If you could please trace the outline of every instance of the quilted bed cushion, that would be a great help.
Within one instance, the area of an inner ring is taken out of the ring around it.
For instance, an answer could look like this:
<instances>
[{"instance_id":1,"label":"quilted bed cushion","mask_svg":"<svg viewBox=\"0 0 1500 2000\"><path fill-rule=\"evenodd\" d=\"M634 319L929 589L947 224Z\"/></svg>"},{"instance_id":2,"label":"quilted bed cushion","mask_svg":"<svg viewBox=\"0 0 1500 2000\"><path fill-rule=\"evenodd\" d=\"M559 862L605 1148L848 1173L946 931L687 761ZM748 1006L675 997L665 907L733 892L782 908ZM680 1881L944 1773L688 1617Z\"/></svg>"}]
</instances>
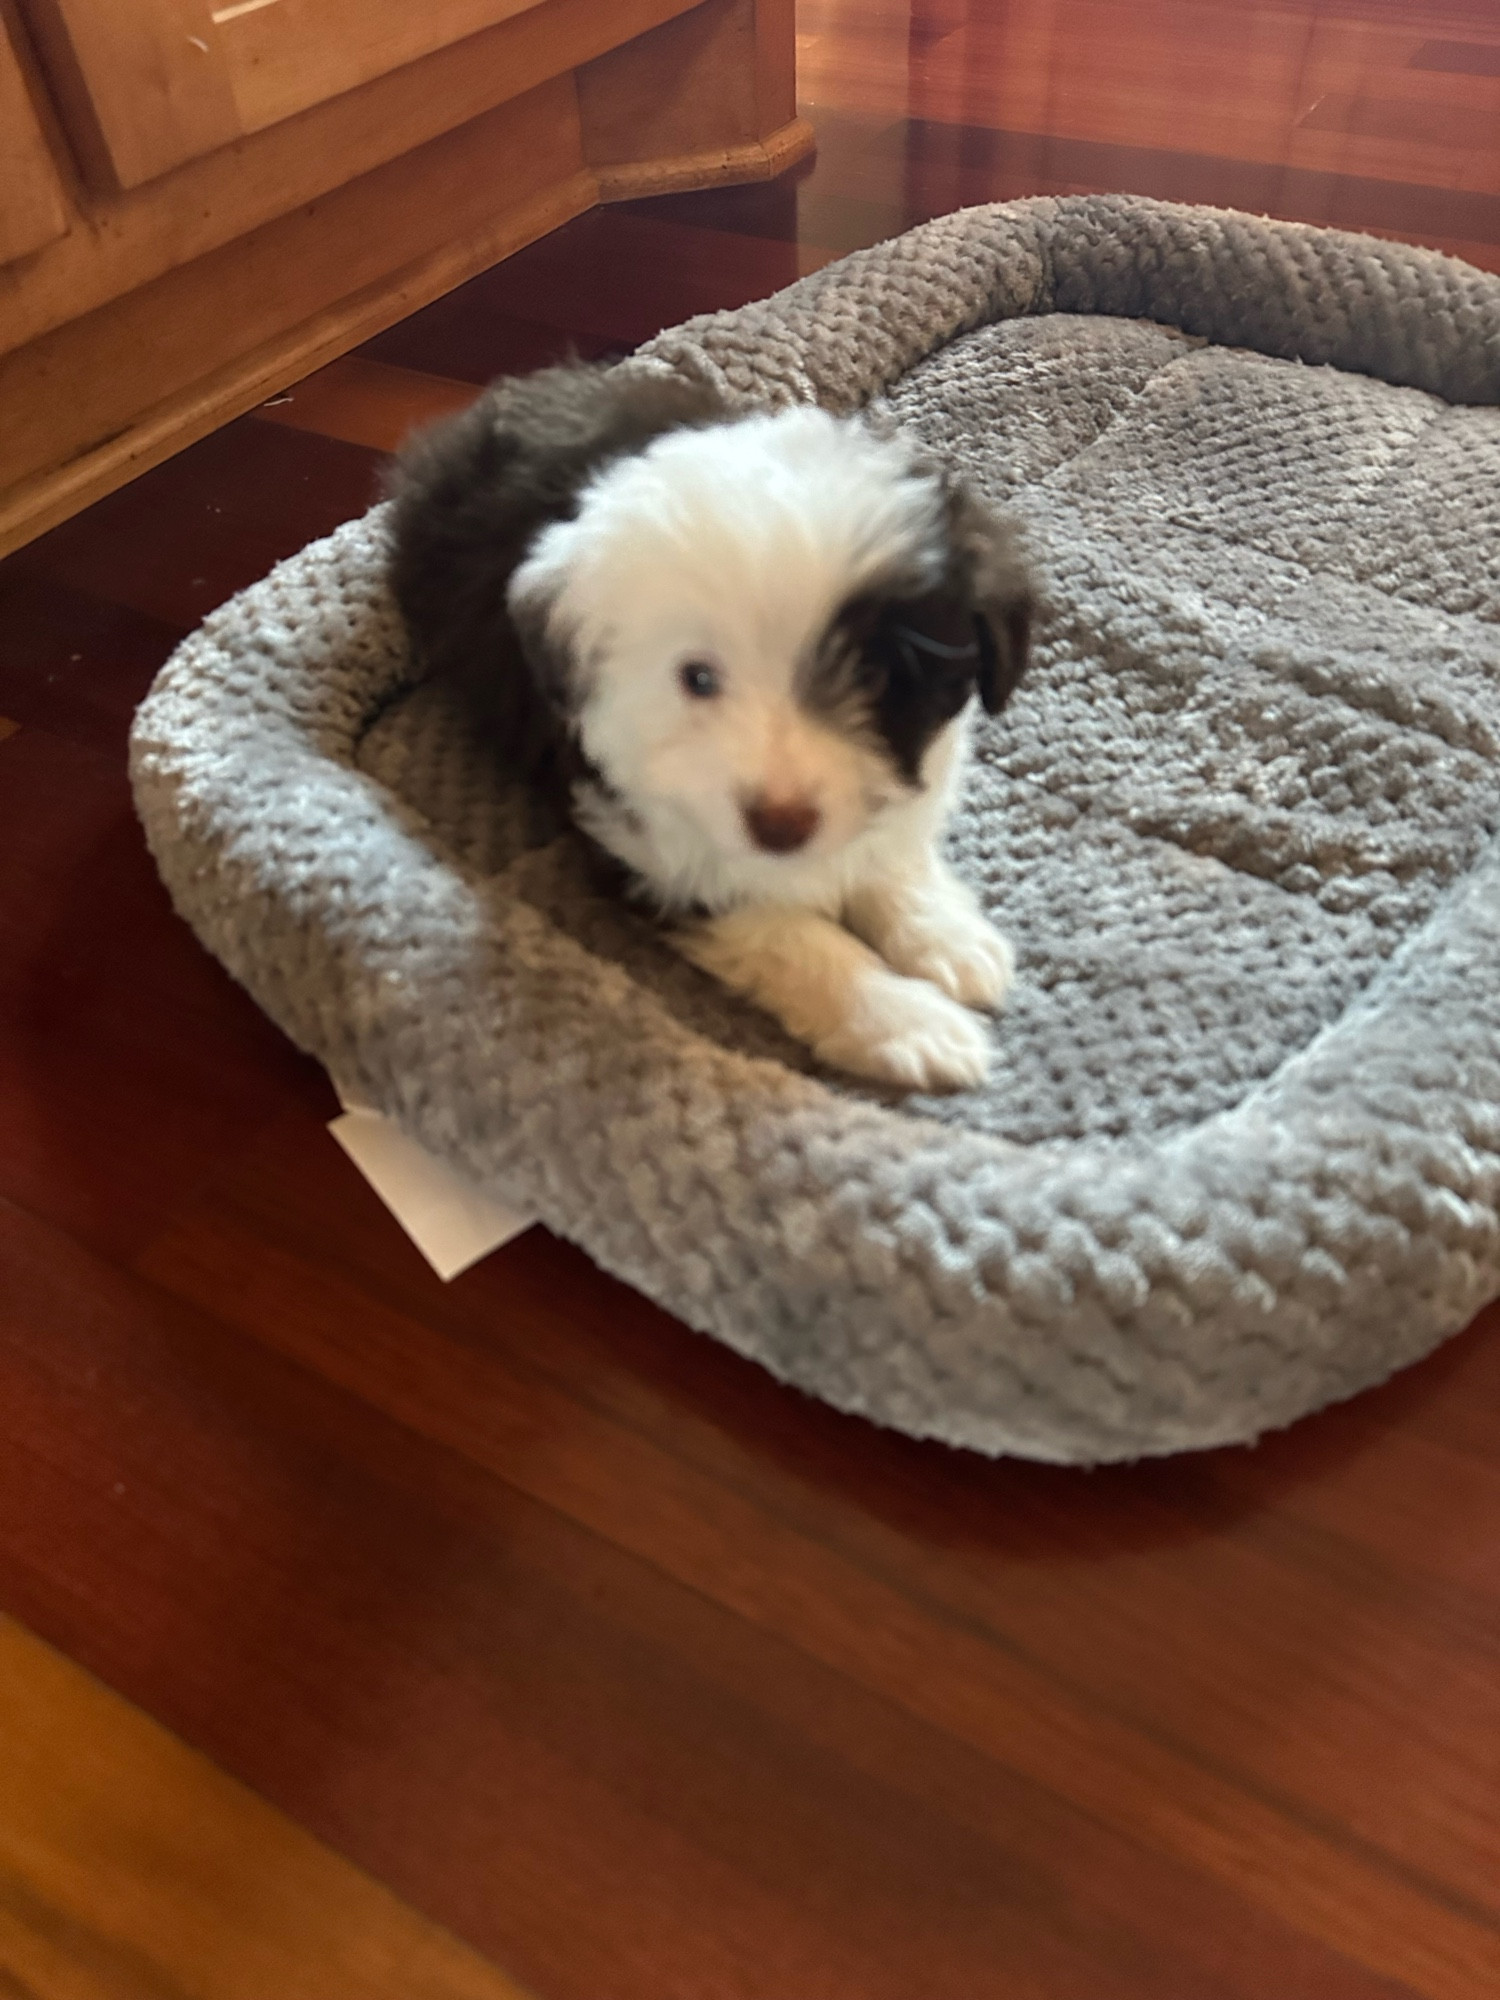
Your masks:
<instances>
[{"instance_id":1,"label":"quilted bed cushion","mask_svg":"<svg viewBox=\"0 0 1500 2000\"><path fill-rule=\"evenodd\" d=\"M745 406L801 399L882 407L1023 523L1044 589L1036 668L1000 722L982 729L952 852L1017 947L1021 971L986 1088L951 1098L900 1098L821 1073L793 1042L675 958L647 923L596 890L571 836L502 784L439 691L414 685L381 576L382 510L312 547L213 616L167 665L134 730L135 794L164 879L205 942L300 1044L470 1178L542 1219L690 1322L845 1410L984 1451L1088 1462L1246 1439L1383 1377L1459 1328L1500 1282L1500 280L1403 245L1125 198L1083 197L969 210L857 255L759 305L676 328L627 365L705 374Z\"/></svg>"}]
</instances>

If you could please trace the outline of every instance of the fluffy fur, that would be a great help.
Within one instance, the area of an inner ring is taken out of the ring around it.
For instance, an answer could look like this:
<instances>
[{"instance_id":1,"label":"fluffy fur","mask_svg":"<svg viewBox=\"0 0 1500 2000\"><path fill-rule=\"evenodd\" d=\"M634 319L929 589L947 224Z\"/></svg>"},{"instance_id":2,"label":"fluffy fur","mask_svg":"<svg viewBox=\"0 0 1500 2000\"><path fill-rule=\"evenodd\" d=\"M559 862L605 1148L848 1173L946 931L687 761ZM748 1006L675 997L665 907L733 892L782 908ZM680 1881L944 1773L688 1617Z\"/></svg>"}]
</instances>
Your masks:
<instances>
[{"instance_id":1,"label":"fluffy fur","mask_svg":"<svg viewBox=\"0 0 1500 2000\"><path fill-rule=\"evenodd\" d=\"M561 789L574 819L654 901L688 958L770 1011L830 1065L906 1087L953 1088L979 1082L988 1067L988 1035L974 1012L999 1006L1011 977L1010 950L939 856L942 828L959 781L973 696L998 713L1024 669L1031 598L1010 531L899 439L810 407L732 418L692 383L580 366L497 385L470 411L417 441L398 465L392 579L417 652L427 670L451 675L479 706L513 763Z\"/></svg>"}]
</instances>

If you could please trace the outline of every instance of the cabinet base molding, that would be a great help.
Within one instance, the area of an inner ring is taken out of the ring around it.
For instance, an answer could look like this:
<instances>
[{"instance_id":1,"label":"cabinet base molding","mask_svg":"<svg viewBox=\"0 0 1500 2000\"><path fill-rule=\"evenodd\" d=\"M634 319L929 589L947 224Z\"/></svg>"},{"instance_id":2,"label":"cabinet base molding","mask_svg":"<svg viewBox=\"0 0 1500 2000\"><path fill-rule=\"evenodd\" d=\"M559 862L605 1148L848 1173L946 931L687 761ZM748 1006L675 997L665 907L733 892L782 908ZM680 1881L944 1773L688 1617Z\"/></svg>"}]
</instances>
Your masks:
<instances>
[{"instance_id":1,"label":"cabinet base molding","mask_svg":"<svg viewBox=\"0 0 1500 2000\"><path fill-rule=\"evenodd\" d=\"M724 148L712 148L675 156L596 168L599 201L609 203L671 193L687 192L724 184L749 183L772 179L813 155L817 144L813 128L805 119L795 118L762 141L747 142Z\"/></svg>"}]
</instances>

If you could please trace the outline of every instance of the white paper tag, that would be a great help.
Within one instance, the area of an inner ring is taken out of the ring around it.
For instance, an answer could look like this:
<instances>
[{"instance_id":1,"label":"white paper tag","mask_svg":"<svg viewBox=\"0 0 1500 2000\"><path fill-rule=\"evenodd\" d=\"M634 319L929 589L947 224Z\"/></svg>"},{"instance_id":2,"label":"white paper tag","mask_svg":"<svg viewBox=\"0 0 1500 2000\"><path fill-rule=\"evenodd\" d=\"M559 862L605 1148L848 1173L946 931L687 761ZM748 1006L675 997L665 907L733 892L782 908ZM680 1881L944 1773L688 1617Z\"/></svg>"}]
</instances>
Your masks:
<instances>
[{"instance_id":1,"label":"white paper tag","mask_svg":"<svg viewBox=\"0 0 1500 2000\"><path fill-rule=\"evenodd\" d=\"M442 1280L448 1281L531 1226L536 1218L517 1214L481 1194L377 1111L363 1106L349 1105L328 1128Z\"/></svg>"}]
</instances>

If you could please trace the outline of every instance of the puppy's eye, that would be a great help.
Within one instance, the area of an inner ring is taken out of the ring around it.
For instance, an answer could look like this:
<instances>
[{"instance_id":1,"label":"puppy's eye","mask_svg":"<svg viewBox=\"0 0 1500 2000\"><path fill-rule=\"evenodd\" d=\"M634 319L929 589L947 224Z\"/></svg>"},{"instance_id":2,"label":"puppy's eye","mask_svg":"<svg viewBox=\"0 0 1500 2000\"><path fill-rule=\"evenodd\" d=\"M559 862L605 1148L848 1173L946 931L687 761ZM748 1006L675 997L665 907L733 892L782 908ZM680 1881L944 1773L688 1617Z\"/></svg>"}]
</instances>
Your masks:
<instances>
[{"instance_id":1,"label":"puppy's eye","mask_svg":"<svg viewBox=\"0 0 1500 2000\"><path fill-rule=\"evenodd\" d=\"M714 698L721 692L722 682L719 670L708 662L694 660L686 663L679 670L680 683L686 693L694 699L707 700Z\"/></svg>"}]
</instances>

